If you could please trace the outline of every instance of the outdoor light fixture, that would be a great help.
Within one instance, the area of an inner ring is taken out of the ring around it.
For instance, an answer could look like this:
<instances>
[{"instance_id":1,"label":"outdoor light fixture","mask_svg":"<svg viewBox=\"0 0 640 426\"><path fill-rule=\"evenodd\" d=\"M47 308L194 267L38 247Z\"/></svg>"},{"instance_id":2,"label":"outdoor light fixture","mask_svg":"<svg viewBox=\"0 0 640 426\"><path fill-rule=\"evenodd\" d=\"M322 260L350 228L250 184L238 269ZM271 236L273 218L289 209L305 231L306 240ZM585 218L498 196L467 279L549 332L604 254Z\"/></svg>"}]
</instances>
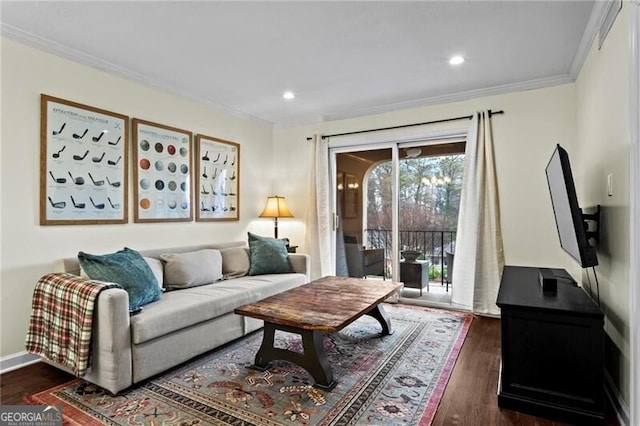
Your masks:
<instances>
[{"instance_id":1,"label":"outdoor light fixture","mask_svg":"<svg viewBox=\"0 0 640 426\"><path fill-rule=\"evenodd\" d=\"M421 149L419 148L410 148L406 150L406 158L412 158L410 159L417 158L421 153Z\"/></svg>"},{"instance_id":2,"label":"outdoor light fixture","mask_svg":"<svg viewBox=\"0 0 640 426\"><path fill-rule=\"evenodd\" d=\"M268 197L266 205L263 211L258 217L265 218L274 218L274 238L278 239L278 218L288 217L287 218L293 217L293 215L288 208L286 204L285 197L281 197L276 195Z\"/></svg>"}]
</instances>

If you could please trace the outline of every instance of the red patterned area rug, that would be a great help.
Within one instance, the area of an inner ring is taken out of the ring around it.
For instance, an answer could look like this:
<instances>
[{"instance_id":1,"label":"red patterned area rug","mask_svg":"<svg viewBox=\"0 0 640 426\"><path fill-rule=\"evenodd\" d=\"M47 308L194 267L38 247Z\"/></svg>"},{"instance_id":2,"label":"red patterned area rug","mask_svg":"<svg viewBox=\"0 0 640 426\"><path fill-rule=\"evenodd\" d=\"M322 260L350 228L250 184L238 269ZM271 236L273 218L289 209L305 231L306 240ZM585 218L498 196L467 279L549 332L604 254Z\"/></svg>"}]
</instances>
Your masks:
<instances>
[{"instance_id":1,"label":"red patterned area rug","mask_svg":"<svg viewBox=\"0 0 640 426\"><path fill-rule=\"evenodd\" d=\"M66 423L87 426L99 424L114 425L341 425L427 425L431 423L472 320L472 315L431 309L385 304L395 334L380 337L380 323L369 317L362 317L340 332L325 336L324 345L338 384L332 391L326 392L312 387L314 381L304 369L287 362L273 362L267 371L261 372L249 368L261 343L262 333L258 332L114 396L104 393L100 388L78 379L28 397L30 403L62 406ZM277 346L300 351L301 343L298 335L278 332L276 336Z\"/></svg>"}]
</instances>

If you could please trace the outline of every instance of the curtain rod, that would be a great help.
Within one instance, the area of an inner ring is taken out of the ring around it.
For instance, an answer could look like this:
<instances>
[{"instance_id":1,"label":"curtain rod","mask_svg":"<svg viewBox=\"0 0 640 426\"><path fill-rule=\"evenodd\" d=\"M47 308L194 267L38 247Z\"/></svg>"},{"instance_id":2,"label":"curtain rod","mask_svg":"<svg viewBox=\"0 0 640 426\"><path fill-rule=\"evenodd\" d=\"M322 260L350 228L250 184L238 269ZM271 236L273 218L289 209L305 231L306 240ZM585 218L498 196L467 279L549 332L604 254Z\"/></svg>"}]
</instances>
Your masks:
<instances>
[{"instance_id":1,"label":"curtain rod","mask_svg":"<svg viewBox=\"0 0 640 426\"><path fill-rule=\"evenodd\" d=\"M436 120L425 122L401 125L388 127L371 129L356 131L334 134L326 135L322 135L321 138L323 140L327 138L341 136L366 133L379 131L390 130L423 125L433 124L466 119L472 119L474 115L470 115L466 116L463 116L451 118ZM504 114L504 110L494 111L489 110L488 112L490 117L493 115ZM311 138L307 138L308 141Z\"/></svg>"}]
</instances>

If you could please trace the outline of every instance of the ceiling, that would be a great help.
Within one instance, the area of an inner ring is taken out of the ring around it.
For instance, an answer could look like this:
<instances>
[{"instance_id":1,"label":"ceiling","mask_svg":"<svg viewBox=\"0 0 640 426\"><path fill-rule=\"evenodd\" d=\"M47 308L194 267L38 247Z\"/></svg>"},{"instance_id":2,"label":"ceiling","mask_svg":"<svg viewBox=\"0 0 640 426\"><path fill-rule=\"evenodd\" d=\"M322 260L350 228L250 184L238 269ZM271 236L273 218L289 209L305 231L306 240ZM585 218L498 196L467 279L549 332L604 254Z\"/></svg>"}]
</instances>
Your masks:
<instances>
[{"instance_id":1,"label":"ceiling","mask_svg":"<svg viewBox=\"0 0 640 426\"><path fill-rule=\"evenodd\" d=\"M66 2L1 1L0 18L2 35L66 57L238 115L279 126L286 126L325 121L570 82L574 80L593 39L593 1L529 1L317 2L313 1L283 2L98 1ZM466 63L453 67L447 61L454 53L465 56ZM281 97L285 90L292 90L297 98L287 101Z\"/></svg>"}]
</instances>

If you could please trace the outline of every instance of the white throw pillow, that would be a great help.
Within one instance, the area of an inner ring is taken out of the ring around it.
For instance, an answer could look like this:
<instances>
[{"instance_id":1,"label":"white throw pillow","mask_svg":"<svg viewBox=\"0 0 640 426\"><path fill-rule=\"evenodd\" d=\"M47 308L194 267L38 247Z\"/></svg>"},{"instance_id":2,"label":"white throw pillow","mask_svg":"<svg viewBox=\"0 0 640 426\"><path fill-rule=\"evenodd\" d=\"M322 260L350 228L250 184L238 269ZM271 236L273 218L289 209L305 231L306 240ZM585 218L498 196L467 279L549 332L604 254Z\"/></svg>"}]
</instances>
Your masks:
<instances>
[{"instance_id":1,"label":"white throw pillow","mask_svg":"<svg viewBox=\"0 0 640 426\"><path fill-rule=\"evenodd\" d=\"M154 258L146 257L142 258L147 262L157 281L160 288L163 289L163 282L164 278L163 277L164 273L163 266L161 260Z\"/></svg>"},{"instance_id":2,"label":"white throw pillow","mask_svg":"<svg viewBox=\"0 0 640 426\"><path fill-rule=\"evenodd\" d=\"M231 279L246 276L250 268L249 248L245 247L234 247L221 250L222 260L222 272L225 279Z\"/></svg>"}]
</instances>

